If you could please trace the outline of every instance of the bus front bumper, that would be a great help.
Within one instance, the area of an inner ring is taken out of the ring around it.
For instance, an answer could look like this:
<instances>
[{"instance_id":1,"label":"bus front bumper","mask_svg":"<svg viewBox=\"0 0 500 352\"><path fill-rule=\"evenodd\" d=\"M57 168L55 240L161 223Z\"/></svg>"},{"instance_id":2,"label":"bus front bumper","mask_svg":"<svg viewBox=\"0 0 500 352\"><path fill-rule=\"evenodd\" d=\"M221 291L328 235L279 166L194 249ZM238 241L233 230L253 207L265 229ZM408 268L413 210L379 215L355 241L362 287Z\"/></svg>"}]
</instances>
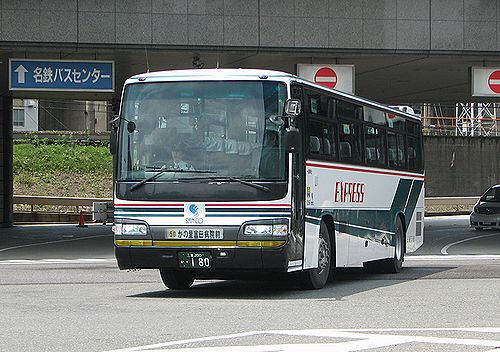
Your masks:
<instances>
[{"instance_id":1,"label":"bus front bumper","mask_svg":"<svg viewBox=\"0 0 500 352\"><path fill-rule=\"evenodd\" d=\"M271 271L286 272L288 267L288 245L286 241L282 240L258 241L234 241L234 243L217 243L202 241L198 244L182 241L156 241L154 244L150 241L115 240L115 255L120 269L157 269L162 268L181 269L179 252L200 253L198 252L208 253L211 259L209 268L192 268L186 269L202 273L238 271Z\"/></svg>"}]
</instances>

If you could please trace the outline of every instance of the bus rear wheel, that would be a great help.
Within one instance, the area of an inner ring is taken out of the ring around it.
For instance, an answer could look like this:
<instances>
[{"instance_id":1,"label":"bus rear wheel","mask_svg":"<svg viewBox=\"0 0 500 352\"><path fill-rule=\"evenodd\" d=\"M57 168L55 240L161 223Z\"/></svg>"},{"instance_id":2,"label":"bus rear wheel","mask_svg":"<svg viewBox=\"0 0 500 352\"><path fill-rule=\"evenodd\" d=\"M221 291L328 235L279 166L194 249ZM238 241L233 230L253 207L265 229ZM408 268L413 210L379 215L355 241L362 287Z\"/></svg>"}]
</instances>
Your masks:
<instances>
[{"instance_id":1,"label":"bus rear wheel","mask_svg":"<svg viewBox=\"0 0 500 352\"><path fill-rule=\"evenodd\" d=\"M327 223L321 222L319 235L318 262L318 267L304 271L301 278L301 287L308 290L315 289L319 289L325 286L329 276L331 266L333 249L332 249Z\"/></svg>"},{"instance_id":2,"label":"bus rear wheel","mask_svg":"<svg viewBox=\"0 0 500 352\"><path fill-rule=\"evenodd\" d=\"M380 264L380 268L383 273L400 273L404 259L405 249L405 237L403 225L401 220L398 216L396 223L395 244L394 257L389 259L383 260Z\"/></svg>"},{"instance_id":3,"label":"bus rear wheel","mask_svg":"<svg viewBox=\"0 0 500 352\"><path fill-rule=\"evenodd\" d=\"M160 274L161 278L166 287L170 289L186 289L190 288L194 281L196 276L194 273L186 271L174 270L164 268L160 268Z\"/></svg>"}]
</instances>

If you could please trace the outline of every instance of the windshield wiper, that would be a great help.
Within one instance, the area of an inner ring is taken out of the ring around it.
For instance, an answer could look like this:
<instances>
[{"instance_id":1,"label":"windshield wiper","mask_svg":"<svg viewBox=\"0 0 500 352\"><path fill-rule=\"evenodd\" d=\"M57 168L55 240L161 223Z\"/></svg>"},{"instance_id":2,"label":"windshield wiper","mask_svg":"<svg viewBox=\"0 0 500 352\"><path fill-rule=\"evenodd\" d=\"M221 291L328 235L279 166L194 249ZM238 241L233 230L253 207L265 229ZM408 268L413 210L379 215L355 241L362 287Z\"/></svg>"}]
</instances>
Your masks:
<instances>
[{"instance_id":1,"label":"windshield wiper","mask_svg":"<svg viewBox=\"0 0 500 352\"><path fill-rule=\"evenodd\" d=\"M238 178L230 176L205 176L205 177L183 178L179 178L178 181L200 180L225 181L230 181L237 182L266 192L270 192L270 189L268 187Z\"/></svg>"},{"instance_id":2,"label":"windshield wiper","mask_svg":"<svg viewBox=\"0 0 500 352\"><path fill-rule=\"evenodd\" d=\"M204 173L202 174L209 173L216 173L216 171L206 170L187 169L167 168L160 168L158 172L147 178L142 180L139 182L133 185L129 188L129 191L132 192L146 183L155 179L161 175L165 173ZM148 168L153 169L153 170L158 168L152 167L145 167Z\"/></svg>"}]
</instances>

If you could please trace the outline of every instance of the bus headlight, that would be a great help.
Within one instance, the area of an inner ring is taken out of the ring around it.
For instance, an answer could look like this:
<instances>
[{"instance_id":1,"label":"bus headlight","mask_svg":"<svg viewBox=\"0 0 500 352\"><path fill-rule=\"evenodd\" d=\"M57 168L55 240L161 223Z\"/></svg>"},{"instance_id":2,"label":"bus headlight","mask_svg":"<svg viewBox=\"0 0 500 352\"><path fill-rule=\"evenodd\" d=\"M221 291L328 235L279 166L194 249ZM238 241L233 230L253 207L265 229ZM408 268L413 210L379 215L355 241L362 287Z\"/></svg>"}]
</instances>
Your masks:
<instances>
[{"instance_id":1,"label":"bus headlight","mask_svg":"<svg viewBox=\"0 0 500 352\"><path fill-rule=\"evenodd\" d=\"M113 228L114 234L117 235L133 236L136 235L147 235L148 230L146 225L144 224L135 224L121 223L117 223Z\"/></svg>"},{"instance_id":2,"label":"bus headlight","mask_svg":"<svg viewBox=\"0 0 500 352\"><path fill-rule=\"evenodd\" d=\"M265 236L286 236L288 233L288 224L247 224L244 228L244 235Z\"/></svg>"}]
</instances>

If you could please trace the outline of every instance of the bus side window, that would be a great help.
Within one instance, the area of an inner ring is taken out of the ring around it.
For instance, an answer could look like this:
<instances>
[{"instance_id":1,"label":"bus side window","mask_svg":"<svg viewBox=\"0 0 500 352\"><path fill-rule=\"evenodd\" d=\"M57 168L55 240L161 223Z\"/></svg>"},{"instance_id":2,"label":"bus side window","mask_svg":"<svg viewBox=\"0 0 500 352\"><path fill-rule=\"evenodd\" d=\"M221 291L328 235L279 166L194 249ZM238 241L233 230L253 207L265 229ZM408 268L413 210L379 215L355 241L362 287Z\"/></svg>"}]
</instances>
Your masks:
<instances>
[{"instance_id":1,"label":"bus side window","mask_svg":"<svg viewBox=\"0 0 500 352\"><path fill-rule=\"evenodd\" d=\"M400 167L405 168L407 167L406 147L405 145L404 136L400 134L397 134L398 146L398 162L400 166Z\"/></svg>"},{"instance_id":2,"label":"bus side window","mask_svg":"<svg viewBox=\"0 0 500 352\"><path fill-rule=\"evenodd\" d=\"M321 160L332 160L337 158L337 146L336 142L337 136L337 128L335 112L336 102L334 98L326 94L321 93L315 90L308 90L305 93L306 97L305 102L306 107L305 110L307 116L308 156Z\"/></svg>"},{"instance_id":3,"label":"bus side window","mask_svg":"<svg viewBox=\"0 0 500 352\"><path fill-rule=\"evenodd\" d=\"M386 159L385 156L385 136L384 132L380 129L373 127L369 126L365 126L365 152L366 160L367 164L372 165L385 166Z\"/></svg>"},{"instance_id":4,"label":"bus side window","mask_svg":"<svg viewBox=\"0 0 500 352\"><path fill-rule=\"evenodd\" d=\"M406 168L406 155L404 141L404 136L390 132L388 134L388 155L389 167L400 168Z\"/></svg>"},{"instance_id":5,"label":"bus side window","mask_svg":"<svg viewBox=\"0 0 500 352\"><path fill-rule=\"evenodd\" d=\"M389 167L396 167L398 166L397 161L397 144L396 135L393 133L388 133L388 155Z\"/></svg>"},{"instance_id":6,"label":"bus side window","mask_svg":"<svg viewBox=\"0 0 500 352\"><path fill-rule=\"evenodd\" d=\"M350 159L352 156L352 150L351 145L349 142L345 141L341 141L340 144L340 158L343 159Z\"/></svg>"},{"instance_id":7,"label":"bus side window","mask_svg":"<svg viewBox=\"0 0 500 352\"><path fill-rule=\"evenodd\" d=\"M361 143L362 138L361 131L361 124L341 121L343 122L340 123L339 136L340 156L341 160L353 162L358 164L362 162Z\"/></svg>"},{"instance_id":8,"label":"bus side window","mask_svg":"<svg viewBox=\"0 0 500 352\"><path fill-rule=\"evenodd\" d=\"M421 166L422 162L421 160L421 156L419 152L419 146L418 139L414 137L410 136L407 137L408 149L408 168L413 171L421 171Z\"/></svg>"},{"instance_id":9,"label":"bus side window","mask_svg":"<svg viewBox=\"0 0 500 352\"><path fill-rule=\"evenodd\" d=\"M336 125L315 120L316 119L309 119L309 154L314 157L319 159L326 160L330 160L335 159L337 155L336 146Z\"/></svg>"},{"instance_id":10,"label":"bus side window","mask_svg":"<svg viewBox=\"0 0 500 352\"><path fill-rule=\"evenodd\" d=\"M322 154L322 127L320 122L312 120L309 120L309 152L310 156L314 156L316 158Z\"/></svg>"},{"instance_id":11,"label":"bus side window","mask_svg":"<svg viewBox=\"0 0 500 352\"><path fill-rule=\"evenodd\" d=\"M312 154L319 154L321 149L321 145L319 137L315 136L309 136L310 140L309 145L311 155Z\"/></svg>"}]
</instances>

